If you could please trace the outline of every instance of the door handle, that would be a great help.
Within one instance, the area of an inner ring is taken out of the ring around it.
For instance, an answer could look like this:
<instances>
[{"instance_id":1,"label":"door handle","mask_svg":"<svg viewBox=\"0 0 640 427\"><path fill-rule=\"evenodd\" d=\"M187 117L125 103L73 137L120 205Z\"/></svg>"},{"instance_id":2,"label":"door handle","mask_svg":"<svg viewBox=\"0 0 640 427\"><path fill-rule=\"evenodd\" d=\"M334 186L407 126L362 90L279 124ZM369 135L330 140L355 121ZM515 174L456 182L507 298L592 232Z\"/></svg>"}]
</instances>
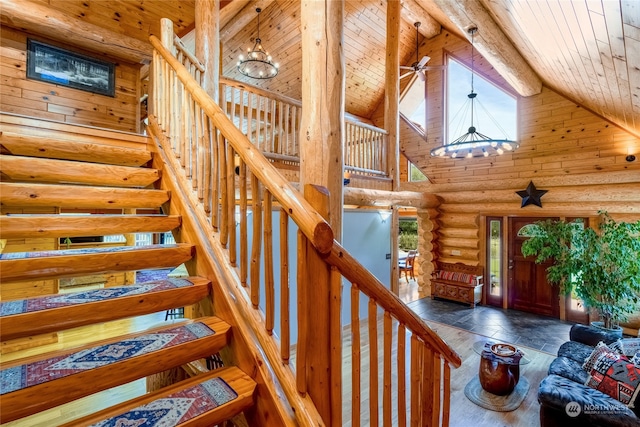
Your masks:
<instances>
[{"instance_id":1,"label":"door handle","mask_svg":"<svg viewBox=\"0 0 640 427\"><path fill-rule=\"evenodd\" d=\"M508 262L508 269L511 270L514 268L514 261L510 259Z\"/></svg>"}]
</instances>

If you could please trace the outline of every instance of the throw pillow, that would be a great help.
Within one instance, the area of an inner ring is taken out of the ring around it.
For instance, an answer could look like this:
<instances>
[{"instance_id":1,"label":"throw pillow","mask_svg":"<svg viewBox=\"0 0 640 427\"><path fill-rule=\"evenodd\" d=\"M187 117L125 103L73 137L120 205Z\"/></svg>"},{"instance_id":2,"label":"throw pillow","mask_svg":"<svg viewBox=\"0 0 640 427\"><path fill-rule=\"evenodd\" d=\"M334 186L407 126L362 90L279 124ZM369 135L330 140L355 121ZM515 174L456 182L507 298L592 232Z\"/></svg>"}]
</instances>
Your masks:
<instances>
[{"instance_id":1,"label":"throw pillow","mask_svg":"<svg viewBox=\"0 0 640 427\"><path fill-rule=\"evenodd\" d=\"M599 343L594 350L591 356L585 361L585 365L590 366L589 376L585 385L600 391L614 398L633 409L640 390L640 368L631 363L626 357L613 351L603 343Z\"/></svg>"},{"instance_id":2,"label":"throw pillow","mask_svg":"<svg viewBox=\"0 0 640 427\"><path fill-rule=\"evenodd\" d=\"M589 357L586 358L582 366L583 370L589 373L593 370L595 364L599 362L602 363L606 362L609 358L612 361L617 360L619 354L610 349L603 341L600 341L591 353Z\"/></svg>"},{"instance_id":3,"label":"throw pillow","mask_svg":"<svg viewBox=\"0 0 640 427\"><path fill-rule=\"evenodd\" d=\"M624 355L628 357L633 357L640 349L640 338L623 338L609 344L609 348L618 353Z\"/></svg>"},{"instance_id":4,"label":"throw pillow","mask_svg":"<svg viewBox=\"0 0 640 427\"><path fill-rule=\"evenodd\" d=\"M638 351L631 360L632 363L638 367L640 367L640 351Z\"/></svg>"}]
</instances>

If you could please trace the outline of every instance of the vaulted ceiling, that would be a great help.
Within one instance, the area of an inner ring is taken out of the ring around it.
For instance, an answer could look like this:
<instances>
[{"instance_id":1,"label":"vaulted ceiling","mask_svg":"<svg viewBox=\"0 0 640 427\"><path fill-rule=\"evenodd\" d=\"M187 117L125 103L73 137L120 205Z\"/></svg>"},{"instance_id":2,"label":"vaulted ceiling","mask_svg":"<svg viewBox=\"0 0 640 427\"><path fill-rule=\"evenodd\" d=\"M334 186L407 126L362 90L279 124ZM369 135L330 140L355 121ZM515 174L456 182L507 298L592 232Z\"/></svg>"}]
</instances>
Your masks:
<instances>
[{"instance_id":1,"label":"vaulted ceiling","mask_svg":"<svg viewBox=\"0 0 640 427\"><path fill-rule=\"evenodd\" d=\"M640 137L640 3L636 0L401 0L403 8L400 38L400 63L410 65L415 59L415 21L421 22L419 43L427 43L443 29L468 39L467 29L471 24L480 28L474 40L476 48L521 96L530 96L543 84ZM224 1L220 16L224 75L299 99L301 92L301 54L300 1L295 0ZM344 51L346 67L346 107L348 112L369 119L382 100L385 80L386 0L345 0ZM186 35L194 28L194 0L28 0L35 4L63 12L76 19L143 41L151 34L158 34L160 17L172 18L177 34ZM255 7L262 7L260 34L264 45L281 64L280 74L271 80L257 81L242 76L235 67L238 55L254 44L257 23ZM0 4L6 2L15 3L20 0L0 0ZM8 22L3 12L3 25Z\"/></svg>"}]
</instances>

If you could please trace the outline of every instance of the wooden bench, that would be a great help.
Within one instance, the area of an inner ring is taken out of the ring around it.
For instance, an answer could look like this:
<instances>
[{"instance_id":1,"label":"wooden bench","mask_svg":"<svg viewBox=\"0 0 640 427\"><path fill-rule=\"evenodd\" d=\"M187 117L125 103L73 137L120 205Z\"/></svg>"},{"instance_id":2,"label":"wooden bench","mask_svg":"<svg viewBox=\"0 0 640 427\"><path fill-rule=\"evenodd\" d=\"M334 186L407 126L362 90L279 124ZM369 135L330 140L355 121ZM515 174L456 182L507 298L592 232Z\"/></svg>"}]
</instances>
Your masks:
<instances>
[{"instance_id":1,"label":"wooden bench","mask_svg":"<svg viewBox=\"0 0 640 427\"><path fill-rule=\"evenodd\" d=\"M436 297L451 300L462 302L469 303L472 308L481 301L482 296L483 278L483 266L472 266L461 263L449 263L441 262L437 264L438 268L434 271L431 281L431 293L432 299Z\"/></svg>"}]
</instances>

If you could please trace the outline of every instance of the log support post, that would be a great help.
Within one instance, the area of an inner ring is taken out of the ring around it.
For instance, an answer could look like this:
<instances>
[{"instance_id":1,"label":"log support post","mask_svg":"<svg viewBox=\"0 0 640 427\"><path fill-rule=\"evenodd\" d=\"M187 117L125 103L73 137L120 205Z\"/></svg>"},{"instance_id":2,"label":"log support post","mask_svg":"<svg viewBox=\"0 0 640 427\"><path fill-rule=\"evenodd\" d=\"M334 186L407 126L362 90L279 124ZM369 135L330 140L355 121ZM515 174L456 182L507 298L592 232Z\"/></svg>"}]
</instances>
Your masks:
<instances>
[{"instance_id":1,"label":"log support post","mask_svg":"<svg viewBox=\"0 0 640 427\"><path fill-rule=\"evenodd\" d=\"M195 47L195 55L205 66L206 70L203 77L202 86L212 99L218 100L220 73L220 55L221 51L220 44L220 0L195 0L195 28L196 32Z\"/></svg>"},{"instance_id":2,"label":"log support post","mask_svg":"<svg viewBox=\"0 0 640 427\"><path fill-rule=\"evenodd\" d=\"M392 180L392 190L396 192L399 188L399 68L400 64L399 59L399 51L400 15L401 5L399 0L389 0L387 3L387 27L385 77L385 116L384 118L385 128L388 132L388 161L387 170Z\"/></svg>"},{"instance_id":3,"label":"log support post","mask_svg":"<svg viewBox=\"0 0 640 427\"><path fill-rule=\"evenodd\" d=\"M329 221L336 240L341 241L343 198L343 146L345 95L345 81L343 43L344 0L333 1L319 0L304 0L301 5L302 51L302 115L300 127L300 180L301 186L308 184L320 185L328 189L331 198Z\"/></svg>"},{"instance_id":4,"label":"log support post","mask_svg":"<svg viewBox=\"0 0 640 427\"><path fill-rule=\"evenodd\" d=\"M305 360L304 367L299 366L297 375L303 375L305 379L297 384L304 384L326 425L342 425L342 390L341 307L342 280L339 272L327 264L308 239L303 238L298 241L303 242L305 258L299 260L298 272L305 272L297 279L303 281L297 285L304 295L301 299L298 316L303 321L299 323L299 344L304 347ZM305 197L317 211L326 217L330 210L329 203L329 193L325 188L306 184L304 191Z\"/></svg>"}]
</instances>

